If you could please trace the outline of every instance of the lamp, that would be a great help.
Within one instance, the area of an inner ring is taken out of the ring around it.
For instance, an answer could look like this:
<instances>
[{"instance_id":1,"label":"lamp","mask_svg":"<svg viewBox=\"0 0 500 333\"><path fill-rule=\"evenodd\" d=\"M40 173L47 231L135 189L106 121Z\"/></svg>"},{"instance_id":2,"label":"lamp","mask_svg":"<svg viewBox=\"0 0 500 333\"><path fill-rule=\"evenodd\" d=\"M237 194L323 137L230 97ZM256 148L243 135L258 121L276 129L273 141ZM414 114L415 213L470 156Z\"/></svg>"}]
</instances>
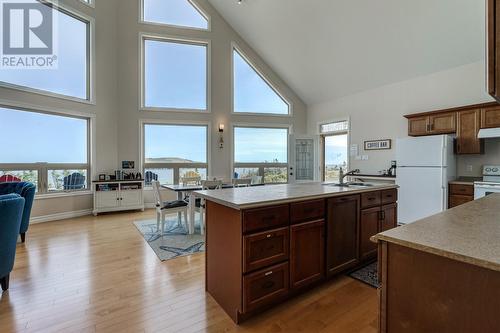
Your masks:
<instances>
[{"instance_id":1,"label":"lamp","mask_svg":"<svg viewBox=\"0 0 500 333\"><path fill-rule=\"evenodd\" d=\"M224 125L225 124L221 123L219 125L219 148L222 149L224 148L224 140L223 135L224 129Z\"/></svg>"}]
</instances>

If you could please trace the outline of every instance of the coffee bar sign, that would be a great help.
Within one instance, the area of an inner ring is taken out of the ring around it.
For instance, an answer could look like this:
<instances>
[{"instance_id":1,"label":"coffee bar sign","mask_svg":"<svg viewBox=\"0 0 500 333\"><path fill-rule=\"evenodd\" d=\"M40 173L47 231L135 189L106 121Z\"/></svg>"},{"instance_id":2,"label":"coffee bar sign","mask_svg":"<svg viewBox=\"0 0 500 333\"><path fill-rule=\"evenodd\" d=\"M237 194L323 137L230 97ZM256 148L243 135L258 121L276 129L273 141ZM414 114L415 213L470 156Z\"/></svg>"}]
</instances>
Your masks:
<instances>
[{"instance_id":1,"label":"coffee bar sign","mask_svg":"<svg viewBox=\"0 0 500 333\"><path fill-rule=\"evenodd\" d=\"M391 139L384 139L382 140L377 140L365 141L364 144L364 150L387 150L392 148L391 145Z\"/></svg>"}]
</instances>

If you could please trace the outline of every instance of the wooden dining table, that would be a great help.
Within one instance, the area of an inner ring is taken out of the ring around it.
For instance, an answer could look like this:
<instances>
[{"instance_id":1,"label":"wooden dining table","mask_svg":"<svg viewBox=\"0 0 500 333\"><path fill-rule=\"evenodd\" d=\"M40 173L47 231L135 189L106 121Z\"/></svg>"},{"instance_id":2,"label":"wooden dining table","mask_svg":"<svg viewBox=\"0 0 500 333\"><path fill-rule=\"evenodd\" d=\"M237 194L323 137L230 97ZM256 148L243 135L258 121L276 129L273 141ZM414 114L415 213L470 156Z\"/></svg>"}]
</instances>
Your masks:
<instances>
[{"instance_id":1,"label":"wooden dining table","mask_svg":"<svg viewBox=\"0 0 500 333\"><path fill-rule=\"evenodd\" d=\"M195 224L190 222L195 220L196 198L195 191L200 191L203 189L201 185L194 185L172 184L162 184L161 187L168 190L175 192L177 195L177 200L184 200L185 196L189 197L188 208L188 212L189 226L194 225ZM236 187L232 184L222 184L222 189L226 189ZM194 229L195 228L189 228L193 230L188 230L189 234L194 234ZM253 184L249 186L262 186L265 184ZM182 213L178 213L179 215Z\"/></svg>"}]
</instances>

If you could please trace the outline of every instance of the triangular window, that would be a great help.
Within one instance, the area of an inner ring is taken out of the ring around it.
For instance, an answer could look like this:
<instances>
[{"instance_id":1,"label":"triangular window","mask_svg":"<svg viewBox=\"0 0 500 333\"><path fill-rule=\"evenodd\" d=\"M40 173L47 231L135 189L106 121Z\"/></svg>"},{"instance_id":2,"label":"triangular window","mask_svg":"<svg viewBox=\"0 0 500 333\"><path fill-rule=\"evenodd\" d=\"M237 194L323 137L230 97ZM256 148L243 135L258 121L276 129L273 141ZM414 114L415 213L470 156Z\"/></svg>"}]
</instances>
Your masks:
<instances>
[{"instance_id":1,"label":"triangular window","mask_svg":"<svg viewBox=\"0 0 500 333\"><path fill-rule=\"evenodd\" d=\"M201 10L190 0L143 0L143 21L152 23L170 25L190 28L203 29L207 30L209 26L209 22L207 16L201 12Z\"/></svg>"},{"instance_id":2,"label":"triangular window","mask_svg":"<svg viewBox=\"0 0 500 333\"><path fill-rule=\"evenodd\" d=\"M235 113L251 113L272 114L289 115L290 106L280 95L249 62L236 48L233 48L233 72L234 110Z\"/></svg>"}]
</instances>

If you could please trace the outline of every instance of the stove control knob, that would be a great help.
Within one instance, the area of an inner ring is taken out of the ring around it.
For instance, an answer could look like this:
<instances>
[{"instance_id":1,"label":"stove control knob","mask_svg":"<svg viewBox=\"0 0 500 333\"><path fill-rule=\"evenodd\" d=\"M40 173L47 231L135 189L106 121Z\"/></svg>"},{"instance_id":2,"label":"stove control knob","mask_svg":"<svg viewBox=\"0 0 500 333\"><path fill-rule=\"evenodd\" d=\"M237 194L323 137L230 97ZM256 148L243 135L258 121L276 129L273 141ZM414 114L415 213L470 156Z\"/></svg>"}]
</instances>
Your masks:
<instances>
[{"instance_id":1,"label":"stove control knob","mask_svg":"<svg viewBox=\"0 0 500 333\"><path fill-rule=\"evenodd\" d=\"M493 168L492 171L496 173L497 172L500 170L497 168Z\"/></svg>"},{"instance_id":2,"label":"stove control knob","mask_svg":"<svg viewBox=\"0 0 500 333\"><path fill-rule=\"evenodd\" d=\"M490 172L493 170L490 168L486 168L485 170L486 172Z\"/></svg>"}]
</instances>

